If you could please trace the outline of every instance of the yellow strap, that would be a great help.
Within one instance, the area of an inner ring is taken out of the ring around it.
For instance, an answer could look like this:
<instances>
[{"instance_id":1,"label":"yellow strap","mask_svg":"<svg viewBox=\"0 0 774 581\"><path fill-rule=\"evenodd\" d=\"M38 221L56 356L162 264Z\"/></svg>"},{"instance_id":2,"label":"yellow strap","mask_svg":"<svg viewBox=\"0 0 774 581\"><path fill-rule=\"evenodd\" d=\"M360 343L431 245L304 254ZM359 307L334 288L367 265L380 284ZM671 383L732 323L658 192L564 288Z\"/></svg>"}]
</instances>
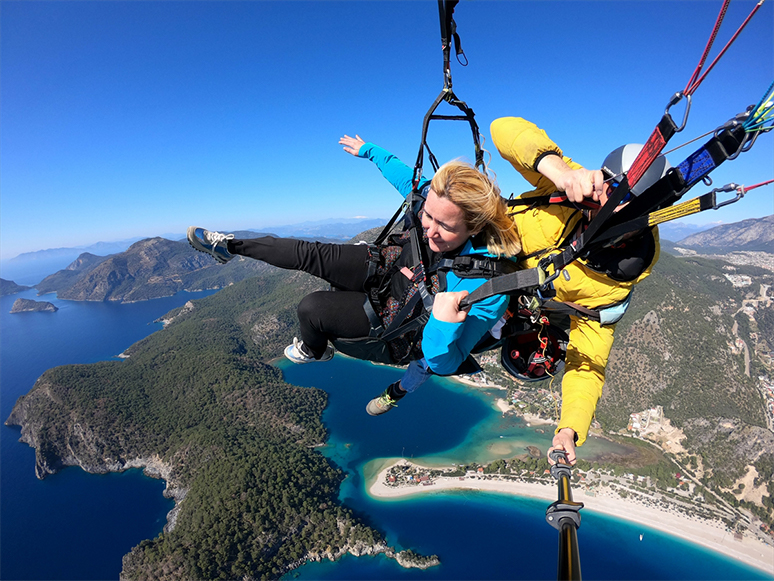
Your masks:
<instances>
[{"instance_id":1,"label":"yellow strap","mask_svg":"<svg viewBox=\"0 0 774 581\"><path fill-rule=\"evenodd\" d=\"M653 212L648 215L648 225L653 226L668 221L697 213L701 210L700 198L697 197L689 201Z\"/></svg>"}]
</instances>

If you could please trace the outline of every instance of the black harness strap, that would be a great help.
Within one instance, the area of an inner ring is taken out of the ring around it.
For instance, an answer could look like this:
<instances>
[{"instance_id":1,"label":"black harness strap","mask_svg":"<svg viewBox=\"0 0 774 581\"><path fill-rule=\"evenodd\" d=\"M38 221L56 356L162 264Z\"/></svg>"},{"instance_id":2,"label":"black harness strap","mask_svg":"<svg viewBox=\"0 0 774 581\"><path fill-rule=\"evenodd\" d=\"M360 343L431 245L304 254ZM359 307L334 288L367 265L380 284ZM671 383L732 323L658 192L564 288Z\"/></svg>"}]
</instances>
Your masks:
<instances>
[{"instance_id":1,"label":"black harness strap","mask_svg":"<svg viewBox=\"0 0 774 581\"><path fill-rule=\"evenodd\" d=\"M413 181L415 190L421 179L425 148L435 172L440 167L427 142L430 120L456 120L467 121L470 126L474 142L475 158L475 167L484 168L484 153L480 143L480 134L473 110L463 101L458 98L453 92L450 65L450 57L451 39L454 39L457 55L464 55L452 16L458 0L438 0L438 4L441 27L443 58L444 87L434 101L424 117L419 150L414 170ZM434 112L444 100L461 111L460 115L438 115Z\"/></svg>"},{"instance_id":2,"label":"black harness strap","mask_svg":"<svg viewBox=\"0 0 774 581\"><path fill-rule=\"evenodd\" d=\"M495 295L506 294L513 294L514 291L532 289L540 287L545 283L545 272L539 268L518 271L488 280L462 300L460 304L460 309L462 310L475 303Z\"/></svg>"},{"instance_id":3,"label":"black harness strap","mask_svg":"<svg viewBox=\"0 0 774 581\"><path fill-rule=\"evenodd\" d=\"M553 300L548 300L541 305L541 309L555 313L565 314L572 316L578 316L598 322L600 321L600 314L599 310L591 309L570 301L561 302Z\"/></svg>"},{"instance_id":4,"label":"black harness strap","mask_svg":"<svg viewBox=\"0 0 774 581\"><path fill-rule=\"evenodd\" d=\"M421 224L417 223L418 218L412 214L410 217L412 221L409 234L410 238L410 242L414 259L417 263L413 270L414 274L414 281L418 288L417 295L421 296L424 307L428 311L432 309L433 301L432 288L431 290L432 283L430 279L427 275L426 265L428 260L425 249L425 245L421 244L419 231L422 231Z\"/></svg>"},{"instance_id":5,"label":"black harness strap","mask_svg":"<svg viewBox=\"0 0 774 581\"><path fill-rule=\"evenodd\" d=\"M373 307L368 295L366 294L363 306L366 315L369 321L371 328L369 333L369 337L379 337L384 331L383 323Z\"/></svg>"},{"instance_id":6,"label":"black harness strap","mask_svg":"<svg viewBox=\"0 0 774 581\"><path fill-rule=\"evenodd\" d=\"M493 278L516 271L517 269L516 263L507 259L501 260L483 256L467 255L450 258L441 258L431 270L451 271L460 278Z\"/></svg>"},{"instance_id":7,"label":"black harness strap","mask_svg":"<svg viewBox=\"0 0 774 581\"><path fill-rule=\"evenodd\" d=\"M527 206L531 208L544 205L560 205L576 209L582 208L595 210L600 208L600 203L590 199L585 199L581 202L577 203L569 201L563 192L556 192L552 194L537 196L512 198L506 201L507 207L522 206Z\"/></svg>"},{"instance_id":8,"label":"black harness strap","mask_svg":"<svg viewBox=\"0 0 774 581\"><path fill-rule=\"evenodd\" d=\"M410 202L408 198L401 205L383 229L374 242L374 245L378 246L382 244L387 237L399 217L410 210Z\"/></svg>"},{"instance_id":9,"label":"black harness strap","mask_svg":"<svg viewBox=\"0 0 774 581\"><path fill-rule=\"evenodd\" d=\"M412 324L418 319L415 319L404 324L404 322L409 316L422 298L420 293L416 292L407 302L394 318L392 322L387 328L381 336L382 340L388 341L408 332L417 326Z\"/></svg>"},{"instance_id":10,"label":"black harness strap","mask_svg":"<svg viewBox=\"0 0 774 581\"><path fill-rule=\"evenodd\" d=\"M566 248L559 253L547 257L541 260L538 268L544 270L547 274L544 284L549 283L559 276L562 269L581 255L585 249L594 239L601 232L602 228L611 217L619 204L630 190L627 176L624 176L619 185L612 193L605 204L591 221L583 232L579 232ZM553 273L548 274L549 267L553 269Z\"/></svg>"}]
</instances>

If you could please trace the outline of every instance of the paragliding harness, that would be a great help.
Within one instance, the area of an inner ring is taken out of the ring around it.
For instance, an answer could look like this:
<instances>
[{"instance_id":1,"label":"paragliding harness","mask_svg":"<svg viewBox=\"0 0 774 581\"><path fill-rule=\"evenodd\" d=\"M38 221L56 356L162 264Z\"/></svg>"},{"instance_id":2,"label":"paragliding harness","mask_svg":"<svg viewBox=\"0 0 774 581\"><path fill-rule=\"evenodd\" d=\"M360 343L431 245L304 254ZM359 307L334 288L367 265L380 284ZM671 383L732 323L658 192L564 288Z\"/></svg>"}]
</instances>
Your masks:
<instances>
[{"instance_id":1,"label":"paragliding harness","mask_svg":"<svg viewBox=\"0 0 774 581\"><path fill-rule=\"evenodd\" d=\"M425 185L420 192L413 191L373 243L368 245L369 255L368 292L363 306L371 326L368 337L349 339L334 339L333 343L337 350L354 357L376 362L401 365L422 358L421 347L422 331L431 314L434 294L446 291L446 273L451 272L461 278L490 278L514 272L517 266L513 261L479 254L460 255L455 253L436 254L430 250L419 217L429 185ZM398 231L393 233L393 227L399 223Z\"/></svg>"},{"instance_id":2,"label":"paragliding harness","mask_svg":"<svg viewBox=\"0 0 774 581\"><path fill-rule=\"evenodd\" d=\"M708 178L708 174L725 161L748 149L751 137L745 124L756 108L752 108L715 130L713 137L678 166L668 170L664 176L614 214L614 210L629 191L627 175L613 176L619 185L613 190L607 203L590 220L585 212L564 234L558 248L541 250L527 257L544 255L537 267L489 280L462 301L460 307L466 308L478 301L500 294L511 295L509 308L504 319L501 340L497 340L497 327L473 352L481 352L502 345L501 362L504 369L521 381L538 381L555 375L563 369L568 339L569 316L594 321L602 325L614 325L623 317L631 301L631 293L622 301L593 309L571 302L556 301L552 283L567 265L582 258L585 265L616 280L632 280L641 274L642 270L622 275L617 271L618 259L625 243L636 249L649 248L642 258L643 269L652 261L655 249L650 228L661 223L708 209L717 209L741 199L747 191L772 182L765 182L748 187L729 184L681 204L672 205L697 183ZM527 205L531 207L557 203L584 210L554 195L509 199L510 206ZM735 192L735 198L720 202L717 194Z\"/></svg>"}]
</instances>

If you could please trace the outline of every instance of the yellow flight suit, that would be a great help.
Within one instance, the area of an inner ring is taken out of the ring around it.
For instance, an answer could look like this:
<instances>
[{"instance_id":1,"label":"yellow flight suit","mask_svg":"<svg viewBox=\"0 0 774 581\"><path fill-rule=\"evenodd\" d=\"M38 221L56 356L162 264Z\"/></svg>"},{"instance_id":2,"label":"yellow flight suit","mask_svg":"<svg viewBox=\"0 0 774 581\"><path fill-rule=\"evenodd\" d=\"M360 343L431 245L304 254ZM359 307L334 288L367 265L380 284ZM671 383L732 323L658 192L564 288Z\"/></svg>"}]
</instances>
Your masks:
<instances>
[{"instance_id":1,"label":"yellow flight suit","mask_svg":"<svg viewBox=\"0 0 774 581\"><path fill-rule=\"evenodd\" d=\"M577 433L577 445L582 445L586 438L605 380L605 370L614 338L615 325L603 326L597 322L572 316L564 378L562 384L562 409L557 431L568 426ZM521 118L506 117L494 120L490 129L493 142L502 156L537 189L521 194L521 198L550 195L558 190L553 183L533 168L541 155L549 151L558 153L574 170L583 167L563 155L561 149L540 129L532 123ZM582 216L582 211L563 205L551 204L534 207L516 206L512 216L522 240L522 256L532 256L524 260L523 268L536 267L540 259L548 254L557 252L557 246L575 227ZM598 308L623 301L629 294L633 286L648 276L659 257L658 234L655 227L653 233L656 245L654 258L643 272L634 280L627 282L615 281L605 274L592 270L584 261L579 259L566 266L561 275L553 281L557 301L570 301L589 308Z\"/></svg>"}]
</instances>

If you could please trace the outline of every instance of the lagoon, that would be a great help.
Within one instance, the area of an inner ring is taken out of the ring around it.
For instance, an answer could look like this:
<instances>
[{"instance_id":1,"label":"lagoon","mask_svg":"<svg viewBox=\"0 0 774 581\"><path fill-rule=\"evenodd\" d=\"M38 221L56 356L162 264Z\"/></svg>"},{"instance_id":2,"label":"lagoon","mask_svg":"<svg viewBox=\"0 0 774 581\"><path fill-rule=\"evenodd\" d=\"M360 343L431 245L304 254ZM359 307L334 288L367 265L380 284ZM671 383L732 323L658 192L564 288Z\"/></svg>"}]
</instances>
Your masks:
<instances>
[{"instance_id":1,"label":"lagoon","mask_svg":"<svg viewBox=\"0 0 774 581\"><path fill-rule=\"evenodd\" d=\"M558 533L545 522L546 501L509 495L471 491L435 492L397 499L373 499L365 490L366 477L381 468L380 458L420 458L423 465L480 462L509 457L531 444L546 452L551 440L551 431L528 426L518 417L502 414L492 403L502 391L474 389L450 380L435 378L402 400L397 409L375 419L364 412L366 402L401 375L399 371L337 356L329 363L302 365L278 362L288 383L325 389L329 394L329 403L322 417L331 434L323 453L348 473L339 496L351 509L387 535L388 545L440 556L441 566L424 571L406 570L385 557L345 558L335 563L310 563L285 576L291 579L556 579ZM657 530L585 510L578 535L584 579L683 580L770 579L774 576ZM582 448L584 457L616 449L616 444L601 440L592 441Z\"/></svg>"}]
</instances>

